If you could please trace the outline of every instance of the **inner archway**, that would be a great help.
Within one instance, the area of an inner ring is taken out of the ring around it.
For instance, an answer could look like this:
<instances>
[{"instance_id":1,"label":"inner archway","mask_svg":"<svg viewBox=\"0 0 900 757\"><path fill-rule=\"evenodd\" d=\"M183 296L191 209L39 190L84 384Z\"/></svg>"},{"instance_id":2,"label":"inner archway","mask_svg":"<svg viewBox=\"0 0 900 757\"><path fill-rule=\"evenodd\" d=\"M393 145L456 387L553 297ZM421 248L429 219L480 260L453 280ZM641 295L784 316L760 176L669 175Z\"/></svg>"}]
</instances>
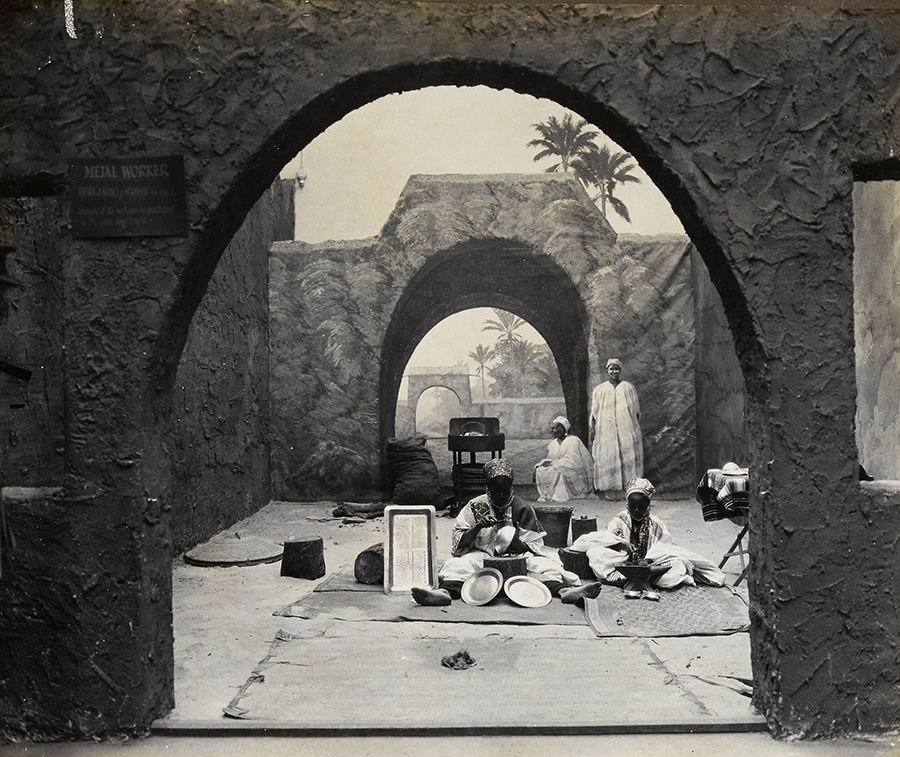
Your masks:
<instances>
[{"instance_id":1,"label":"inner archway","mask_svg":"<svg viewBox=\"0 0 900 757\"><path fill-rule=\"evenodd\" d=\"M567 414L575 434L587 438L588 374L588 341L589 329L587 311L576 288L567 274L551 259L515 244L505 246L485 242L445 251L437 256L414 276L395 309L384 342L379 399L382 441L394 435L394 413L404 369L416 346L433 326L454 313L477 307L493 307L513 312L527 321L541 334L554 356L558 370Z\"/></svg>"},{"instance_id":2,"label":"inner archway","mask_svg":"<svg viewBox=\"0 0 900 757\"><path fill-rule=\"evenodd\" d=\"M446 436L449 419L460 415L462 406L459 396L451 389L441 386L432 386L421 393L416 406L414 433L424 435L431 440Z\"/></svg>"}]
</instances>

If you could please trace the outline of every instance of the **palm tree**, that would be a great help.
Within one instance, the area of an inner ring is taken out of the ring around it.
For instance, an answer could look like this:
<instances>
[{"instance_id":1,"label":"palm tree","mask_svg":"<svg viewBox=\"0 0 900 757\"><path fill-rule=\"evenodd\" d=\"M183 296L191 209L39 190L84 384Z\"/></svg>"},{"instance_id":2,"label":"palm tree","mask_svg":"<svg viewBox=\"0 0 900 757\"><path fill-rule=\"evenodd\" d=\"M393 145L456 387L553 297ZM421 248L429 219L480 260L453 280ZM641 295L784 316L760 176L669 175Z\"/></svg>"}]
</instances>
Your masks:
<instances>
[{"instance_id":1,"label":"palm tree","mask_svg":"<svg viewBox=\"0 0 900 757\"><path fill-rule=\"evenodd\" d=\"M545 169L546 172L569 171L573 160L580 156L592 153L597 150L594 140L599 132L585 129L588 125L587 120L574 121L571 113L566 113L561 120L551 116L544 122L532 125L541 136L528 142L528 147L540 147L540 151L533 157L535 162L549 157L558 158L559 162Z\"/></svg>"},{"instance_id":2,"label":"palm tree","mask_svg":"<svg viewBox=\"0 0 900 757\"><path fill-rule=\"evenodd\" d=\"M633 157L625 152L613 152L605 145L595 152L580 155L573 162L572 167L577 176L587 184L596 187L599 191L591 200L600 200L601 211L607 219L607 203L625 220L630 223L630 218L626 205L613 194L617 185L628 183L640 183L640 178L629 173L637 166L629 162Z\"/></svg>"},{"instance_id":3,"label":"palm tree","mask_svg":"<svg viewBox=\"0 0 900 757\"><path fill-rule=\"evenodd\" d=\"M515 332L527 322L512 313L496 308L492 308L497 318L484 321L481 331L495 331L500 333L494 352L508 355L512 361L512 368L514 372L513 379L514 384L519 383L519 377L516 371L515 359L513 353L513 345L521 339Z\"/></svg>"},{"instance_id":4,"label":"palm tree","mask_svg":"<svg viewBox=\"0 0 900 757\"><path fill-rule=\"evenodd\" d=\"M526 324L526 321L511 313L497 308L492 308L497 318L484 321L481 331L497 331L502 335L498 337L498 344L508 344L516 341L519 337L515 332L520 328Z\"/></svg>"},{"instance_id":5,"label":"palm tree","mask_svg":"<svg viewBox=\"0 0 900 757\"><path fill-rule=\"evenodd\" d=\"M475 373L481 377L482 398L486 398L485 377L485 366L487 362L493 359L495 352L493 348L486 347L482 344L478 344L474 351L469 351L468 356L479 365Z\"/></svg>"}]
</instances>

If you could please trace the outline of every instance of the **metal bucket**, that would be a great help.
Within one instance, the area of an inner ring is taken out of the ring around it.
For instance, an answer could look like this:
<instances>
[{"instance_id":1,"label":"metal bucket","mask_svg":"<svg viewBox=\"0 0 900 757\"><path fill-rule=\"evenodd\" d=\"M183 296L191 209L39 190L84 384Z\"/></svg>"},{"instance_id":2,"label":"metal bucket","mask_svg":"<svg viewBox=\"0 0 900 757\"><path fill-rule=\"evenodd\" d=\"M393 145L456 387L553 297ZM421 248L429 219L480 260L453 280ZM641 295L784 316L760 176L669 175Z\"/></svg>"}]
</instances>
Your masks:
<instances>
[{"instance_id":1,"label":"metal bucket","mask_svg":"<svg viewBox=\"0 0 900 757\"><path fill-rule=\"evenodd\" d=\"M544 545L552 547L568 547L569 525L573 511L573 507L557 506L547 506L539 505L534 508L538 519L546 532L544 539Z\"/></svg>"},{"instance_id":2,"label":"metal bucket","mask_svg":"<svg viewBox=\"0 0 900 757\"><path fill-rule=\"evenodd\" d=\"M597 530L597 518L588 518L585 516L582 517L571 519L571 525L572 539L573 543L582 535L593 532Z\"/></svg>"}]
</instances>

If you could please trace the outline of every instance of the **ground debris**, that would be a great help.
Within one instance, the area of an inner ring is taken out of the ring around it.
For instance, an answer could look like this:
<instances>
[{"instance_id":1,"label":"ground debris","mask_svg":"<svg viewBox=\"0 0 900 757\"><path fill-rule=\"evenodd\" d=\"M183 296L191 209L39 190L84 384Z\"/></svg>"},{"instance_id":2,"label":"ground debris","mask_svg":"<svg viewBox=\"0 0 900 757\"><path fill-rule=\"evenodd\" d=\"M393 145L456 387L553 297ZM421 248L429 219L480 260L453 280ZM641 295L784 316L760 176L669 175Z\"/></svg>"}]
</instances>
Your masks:
<instances>
[{"instance_id":1,"label":"ground debris","mask_svg":"<svg viewBox=\"0 0 900 757\"><path fill-rule=\"evenodd\" d=\"M452 655L444 656L441 661L442 666L457 670L463 670L476 665L475 659L470 656L467 650L461 650Z\"/></svg>"}]
</instances>

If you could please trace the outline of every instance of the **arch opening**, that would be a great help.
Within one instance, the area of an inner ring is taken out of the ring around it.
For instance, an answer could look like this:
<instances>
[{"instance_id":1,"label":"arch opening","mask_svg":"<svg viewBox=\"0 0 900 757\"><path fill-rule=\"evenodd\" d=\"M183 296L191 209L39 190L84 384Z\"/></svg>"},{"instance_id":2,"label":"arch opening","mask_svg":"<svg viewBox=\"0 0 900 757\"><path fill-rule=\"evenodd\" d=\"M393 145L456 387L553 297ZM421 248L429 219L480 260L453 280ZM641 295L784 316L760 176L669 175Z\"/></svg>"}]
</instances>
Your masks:
<instances>
[{"instance_id":1,"label":"arch opening","mask_svg":"<svg viewBox=\"0 0 900 757\"><path fill-rule=\"evenodd\" d=\"M415 348L432 328L449 315L478 307L493 307L512 312L531 324L545 341L554 357L562 386L565 408L575 434L586 439L589 362L588 357L588 317L584 303L568 275L552 260L516 244L504 246L492 241L446 251L436 256L414 276L394 311L385 337L381 363L379 399L382 446L396 432L394 415L404 370Z\"/></svg>"},{"instance_id":2,"label":"arch opening","mask_svg":"<svg viewBox=\"0 0 900 757\"><path fill-rule=\"evenodd\" d=\"M383 344L379 377L378 404L379 449L384 451L387 439L396 433L393 414L404 368L416 344L443 318L471 307L497 307L516 313L534 325L546 340L556 360L564 395L565 411L572 423L572 432L586 439L591 349L587 308L569 275L550 259L517 240L485 239L450 248L431 258L413 277L393 312Z\"/></svg>"},{"instance_id":3,"label":"arch opening","mask_svg":"<svg viewBox=\"0 0 900 757\"><path fill-rule=\"evenodd\" d=\"M446 442L451 415L443 414L426 429L421 422L421 403L432 386L442 386L451 389L459 397L455 417L496 417L505 438L505 456L512 461L518 482L528 482L534 461L545 457L551 419L566 412L556 359L543 337L530 323L509 311L486 308L474 308L461 311L442 320L418 343L404 371L396 407L394 433L398 438L424 432L444 486L451 486L452 455Z\"/></svg>"},{"instance_id":4,"label":"arch opening","mask_svg":"<svg viewBox=\"0 0 900 757\"><path fill-rule=\"evenodd\" d=\"M192 318L221 255L253 205L289 161L302 151L314 138L355 109L393 93L415 91L434 86L484 86L552 100L586 119L629 152L654 182L670 204L709 271L714 286L724 306L746 386L749 412L765 403L768 392L761 366L765 365L765 355L757 336L746 300L719 242L707 225L696 203L677 174L642 137L639 130L607 105L544 74L530 69L485 61L449 60L405 66L354 76L312 100L274 130L226 192L194 246L193 253L179 284L179 290L150 358L159 400L165 405Z\"/></svg>"},{"instance_id":5,"label":"arch opening","mask_svg":"<svg viewBox=\"0 0 900 757\"><path fill-rule=\"evenodd\" d=\"M457 393L451 388L439 385L433 385L421 392L415 407L415 422L413 433L425 435L429 440L445 436L450 418L461 416L463 404Z\"/></svg>"}]
</instances>

